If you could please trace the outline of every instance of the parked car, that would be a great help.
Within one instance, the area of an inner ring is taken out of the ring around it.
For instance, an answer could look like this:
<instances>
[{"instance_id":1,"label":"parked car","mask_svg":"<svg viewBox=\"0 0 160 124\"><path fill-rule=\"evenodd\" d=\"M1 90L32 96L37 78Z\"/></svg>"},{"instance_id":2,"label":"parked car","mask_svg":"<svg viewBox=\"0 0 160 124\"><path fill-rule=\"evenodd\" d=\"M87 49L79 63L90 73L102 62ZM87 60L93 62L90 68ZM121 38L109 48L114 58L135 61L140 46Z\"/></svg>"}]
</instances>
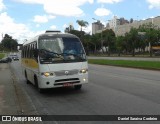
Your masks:
<instances>
[{"instance_id":1,"label":"parked car","mask_svg":"<svg viewBox=\"0 0 160 124\"><path fill-rule=\"evenodd\" d=\"M5 63L12 62L12 59L10 57L6 57L1 59L0 58L0 63Z\"/></svg>"}]
</instances>

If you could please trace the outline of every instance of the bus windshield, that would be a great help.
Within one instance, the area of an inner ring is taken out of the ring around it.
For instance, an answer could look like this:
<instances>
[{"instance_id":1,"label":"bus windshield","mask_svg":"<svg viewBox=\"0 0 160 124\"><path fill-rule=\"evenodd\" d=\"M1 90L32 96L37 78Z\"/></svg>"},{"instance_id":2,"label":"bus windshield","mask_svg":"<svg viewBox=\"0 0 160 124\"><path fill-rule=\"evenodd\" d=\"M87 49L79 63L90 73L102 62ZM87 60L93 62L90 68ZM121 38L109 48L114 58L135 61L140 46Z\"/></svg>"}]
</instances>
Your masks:
<instances>
[{"instance_id":1,"label":"bus windshield","mask_svg":"<svg viewBox=\"0 0 160 124\"><path fill-rule=\"evenodd\" d=\"M86 61L86 56L84 50L80 41L76 38L67 37L57 38L52 37L50 38L43 38L39 39L39 54L40 62L41 64L50 63L55 63L72 62L77 62Z\"/></svg>"}]
</instances>

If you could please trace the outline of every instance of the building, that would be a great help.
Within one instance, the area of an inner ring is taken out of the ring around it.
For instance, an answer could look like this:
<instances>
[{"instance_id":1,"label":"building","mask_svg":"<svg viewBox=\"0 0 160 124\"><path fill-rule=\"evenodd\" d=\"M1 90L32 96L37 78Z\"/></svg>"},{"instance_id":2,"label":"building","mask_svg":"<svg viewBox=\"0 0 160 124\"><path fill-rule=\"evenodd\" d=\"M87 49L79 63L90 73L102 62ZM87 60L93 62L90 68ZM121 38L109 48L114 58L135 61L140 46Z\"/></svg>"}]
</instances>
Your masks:
<instances>
[{"instance_id":1,"label":"building","mask_svg":"<svg viewBox=\"0 0 160 124\"><path fill-rule=\"evenodd\" d=\"M145 20L135 21L132 23L127 23L123 25L119 25L115 28L114 33L115 31L116 36L124 36L125 34L125 33L129 32L131 28L139 28L139 26L144 24L151 23L155 25L156 26L158 27L156 28L160 27L160 16L158 16L154 18L149 18Z\"/></svg>"},{"instance_id":2,"label":"building","mask_svg":"<svg viewBox=\"0 0 160 124\"><path fill-rule=\"evenodd\" d=\"M112 20L109 21L109 26L110 28L114 28L118 26L119 24L120 26L120 20L116 17L118 16L114 16Z\"/></svg>"},{"instance_id":3,"label":"building","mask_svg":"<svg viewBox=\"0 0 160 124\"><path fill-rule=\"evenodd\" d=\"M115 32L116 36L123 36L128 32L132 29L130 28L139 28L139 26L144 24L151 23L155 25L156 26L158 27L156 28L160 28L160 16L158 16L153 18L149 18L145 20L141 20L139 21L135 20L131 23L128 22L130 21L123 19L125 18L122 18L118 19L115 15L114 18L111 20L109 20L109 24L108 22L106 26L104 29L104 24L102 29L102 23L99 22L101 21L98 21L94 23L92 23L92 34L103 32L101 31L107 29L111 29Z\"/></svg>"},{"instance_id":4,"label":"building","mask_svg":"<svg viewBox=\"0 0 160 124\"><path fill-rule=\"evenodd\" d=\"M117 26L120 25L120 21L117 16L114 16L112 20L109 20L109 29L113 29L111 30L115 31Z\"/></svg>"},{"instance_id":5,"label":"building","mask_svg":"<svg viewBox=\"0 0 160 124\"><path fill-rule=\"evenodd\" d=\"M69 27L66 27L64 31L66 33L71 32L69 31L74 30L73 24L71 23L70 22Z\"/></svg>"},{"instance_id":6,"label":"building","mask_svg":"<svg viewBox=\"0 0 160 124\"><path fill-rule=\"evenodd\" d=\"M120 23L120 25L129 24L129 21L125 19L123 17L119 19Z\"/></svg>"},{"instance_id":7,"label":"building","mask_svg":"<svg viewBox=\"0 0 160 124\"><path fill-rule=\"evenodd\" d=\"M95 34L100 32L104 29L104 25L98 20L97 22L92 23L92 34Z\"/></svg>"}]
</instances>

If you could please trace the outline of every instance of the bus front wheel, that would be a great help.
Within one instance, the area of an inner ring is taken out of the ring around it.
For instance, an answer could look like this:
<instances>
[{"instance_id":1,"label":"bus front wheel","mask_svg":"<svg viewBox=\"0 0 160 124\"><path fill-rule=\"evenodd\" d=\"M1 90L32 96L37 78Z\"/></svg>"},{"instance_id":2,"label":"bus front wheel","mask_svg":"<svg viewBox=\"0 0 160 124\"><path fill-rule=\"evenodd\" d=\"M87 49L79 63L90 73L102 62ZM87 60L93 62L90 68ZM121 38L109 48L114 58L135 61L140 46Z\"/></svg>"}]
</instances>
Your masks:
<instances>
[{"instance_id":1,"label":"bus front wheel","mask_svg":"<svg viewBox=\"0 0 160 124\"><path fill-rule=\"evenodd\" d=\"M38 84L38 80L36 76L34 76L35 87L39 89L37 90L41 93L43 93L43 89L39 88Z\"/></svg>"},{"instance_id":2,"label":"bus front wheel","mask_svg":"<svg viewBox=\"0 0 160 124\"><path fill-rule=\"evenodd\" d=\"M76 85L74 86L75 90L80 90L82 87L82 85Z\"/></svg>"},{"instance_id":3,"label":"bus front wheel","mask_svg":"<svg viewBox=\"0 0 160 124\"><path fill-rule=\"evenodd\" d=\"M26 71L25 72L26 83L29 84L30 83L28 79Z\"/></svg>"}]
</instances>

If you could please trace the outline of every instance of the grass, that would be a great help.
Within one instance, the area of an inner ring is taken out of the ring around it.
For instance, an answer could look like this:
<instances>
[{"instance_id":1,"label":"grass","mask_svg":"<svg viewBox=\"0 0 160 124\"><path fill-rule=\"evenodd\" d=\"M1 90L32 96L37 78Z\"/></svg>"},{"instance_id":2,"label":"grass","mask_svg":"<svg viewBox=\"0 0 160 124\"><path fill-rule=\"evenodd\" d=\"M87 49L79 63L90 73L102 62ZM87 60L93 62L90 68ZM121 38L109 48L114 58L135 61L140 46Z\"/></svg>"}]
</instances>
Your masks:
<instances>
[{"instance_id":1,"label":"grass","mask_svg":"<svg viewBox=\"0 0 160 124\"><path fill-rule=\"evenodd\" d=\"M158 61L140 61L124 60L109 60L97 59L99 60L95 59L90 59L87 61L91 64L107 65L116 66L127 67L138 68L147 69L160 70L160 62Z\"/></svg>"},{"instance_id":2,"label":"grass","mask_svg":"<svg viewBox=\"0 0 160 124\"><path fill-rule=\"evenodd\" d=\"M5 55L6 54L0 53L0 59L2 59Z\"/></svg>"}]
</instances>

